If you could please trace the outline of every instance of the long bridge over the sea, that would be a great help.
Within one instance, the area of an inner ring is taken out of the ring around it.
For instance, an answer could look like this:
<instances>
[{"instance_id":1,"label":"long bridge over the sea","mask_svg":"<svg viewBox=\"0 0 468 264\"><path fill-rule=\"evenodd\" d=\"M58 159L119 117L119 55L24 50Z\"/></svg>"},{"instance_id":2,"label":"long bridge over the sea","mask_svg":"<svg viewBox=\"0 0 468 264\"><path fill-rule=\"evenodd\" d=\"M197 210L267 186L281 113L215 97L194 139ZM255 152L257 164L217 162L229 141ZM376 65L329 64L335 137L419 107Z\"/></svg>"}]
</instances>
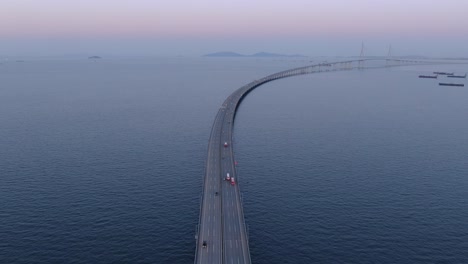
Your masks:
<instances>
[{"instance_id":1,"label":"long bridge over the sea","mask_svg":"<svg viewBox=\"0 0 468 264\"><path fill-rule=\"evenodd\" d=\"M268 82L287 77L324 72L343 71L366 69L384 68L413 65L458 64L467 64L468 62L459 63L452 61L389 59L361 59L328 63L324 63L291 69L272 74L247 84L236 90L227 98L219 109L212 127L209 141L200 211L199 223L196 236L196 244L195 263L210 263L219 264L224 263L228 264L251 263L249 248L249 239L245 223L241 195L239 188L233 151L232 142L233 125L236 111L244 97L254 89ZM228 173L235 183L225 180Z\"/></svg>"}]
</instances>

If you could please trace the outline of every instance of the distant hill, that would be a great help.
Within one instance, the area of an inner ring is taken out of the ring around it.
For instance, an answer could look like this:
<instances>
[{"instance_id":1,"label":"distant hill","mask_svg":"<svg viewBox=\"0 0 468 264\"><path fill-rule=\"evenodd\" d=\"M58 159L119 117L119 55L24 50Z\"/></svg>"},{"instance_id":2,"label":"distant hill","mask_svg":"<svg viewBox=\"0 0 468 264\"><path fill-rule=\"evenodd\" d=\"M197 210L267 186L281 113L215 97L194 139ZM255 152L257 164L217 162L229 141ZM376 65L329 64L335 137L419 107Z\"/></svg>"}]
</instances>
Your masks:
<instances>
[{"instance_id":1,"label":"distant hill","mask_svg":"<svg viewBox=\"0 0 468 264\"><path fill-rule=\"evenodd\" d=\"M204 55L202 56L205 57L244 57L246 56L238 53L232 52L215 52L217 53L212 53Z\"/></svg>"},{"instance_id":2,"label":"distant hill","mask_svg":"<svg viewBox=\"0 0 468 264\"><path fill-rule=\"evenodd\" d=\"M205 57L253 57L260 58L279 57L305 57L307 56L297 54L291 55L278 54L274 53L263 52L259 52L251 55L247 55L241 54L234 52L215 52L217 53L212 53L204 55L202 56Z\"/></svg>"}]
</instances>

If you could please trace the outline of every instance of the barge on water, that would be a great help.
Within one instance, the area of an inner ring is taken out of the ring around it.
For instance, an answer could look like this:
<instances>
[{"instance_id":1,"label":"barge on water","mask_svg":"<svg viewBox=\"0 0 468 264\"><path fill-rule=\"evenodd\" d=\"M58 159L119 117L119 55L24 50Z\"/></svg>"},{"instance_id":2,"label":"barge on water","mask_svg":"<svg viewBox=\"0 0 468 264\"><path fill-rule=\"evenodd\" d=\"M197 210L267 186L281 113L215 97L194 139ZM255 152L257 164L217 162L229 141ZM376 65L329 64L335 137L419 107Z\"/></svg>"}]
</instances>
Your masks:
<instances>
[{"instance_id":1,"label":"barge on water","mask_svg":"<svg viewBox=\"0 0 468 264\"><path fill-rule=\"evenodd\" d=\"M466 78L467 76L467 74L463 75L450 75L446 77L455 78Z\"/></svg>"},{"instance_id":2,"label":"barge on water","mask_svg":"<svg viewBox=\"0 0 468 264\"><path fill-rule=\"evenodd\" d=\"M461 84L457 83L439 83L440 86L457 86L464 87L464 85L462 82Z\"/></svg>"},{"instance_id":3,"label":"barge on water","mask_svg":"<svg viewBox=\"0 0 468 264\"><path fill-rule=\"evenodd\" d=\"M442 75L448 75L446 76L454 75L454 74L452 71L451 73L447 72L433 72L433 74Z\"/></svg>"},{"instance_id":4,"label":"barge on water","mask_svg":"<svg viewBox=\"0 0 468 264\"><path fill-rule=\"evenodd\" d=\"M437 79L438 77L438 75L419 75L419 78L428 78Z\"/></svg>"}]
</instances>

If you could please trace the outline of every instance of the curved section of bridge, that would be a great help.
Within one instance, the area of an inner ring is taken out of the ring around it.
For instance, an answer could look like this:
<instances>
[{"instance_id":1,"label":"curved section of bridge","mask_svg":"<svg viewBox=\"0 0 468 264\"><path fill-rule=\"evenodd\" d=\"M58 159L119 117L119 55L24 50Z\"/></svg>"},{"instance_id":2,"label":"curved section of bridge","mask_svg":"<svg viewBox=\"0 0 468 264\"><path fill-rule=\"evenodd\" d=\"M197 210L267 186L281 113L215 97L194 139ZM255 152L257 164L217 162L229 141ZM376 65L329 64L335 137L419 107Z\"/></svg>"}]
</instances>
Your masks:
<instances>
[{"instance_id":1,"label":"curved section of bridge","mask_svg":"<svg viewBox=\"0 0 468 264\"><path fill-rule=\"evenodd\" d=\"M428 61L396 60L391 59L376 60L369 59L365 60L354 60L331 63L325 63L297 68L276 73L254 81L234 91L224 102L218 111L211 132L209 140L202 196L201 200L199 224L197 228L195 263L251 263L249 248L249 242L247 230L245 223L241 197L235 165L232 143L232 137L233 125L236 111L244 97L251 91L265 83L278 79L300 75L324 72L379 68L414 65L446 64L442 62ZM225 180L228 173L235 183Z\"/></svg>"}]
</instances>

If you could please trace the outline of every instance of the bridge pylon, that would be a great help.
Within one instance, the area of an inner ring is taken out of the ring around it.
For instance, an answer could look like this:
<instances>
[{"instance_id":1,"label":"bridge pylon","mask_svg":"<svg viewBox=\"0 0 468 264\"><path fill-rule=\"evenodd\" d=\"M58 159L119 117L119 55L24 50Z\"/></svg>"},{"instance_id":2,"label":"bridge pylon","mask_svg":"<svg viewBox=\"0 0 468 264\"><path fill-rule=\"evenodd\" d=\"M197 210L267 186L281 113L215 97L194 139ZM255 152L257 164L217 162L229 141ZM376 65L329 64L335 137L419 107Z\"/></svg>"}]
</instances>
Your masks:
<instances>
[{"instance_id":1,"label":"bridge pylon","mask_svg":"<svg viewBox=\"0 0 468 264\"><path fill-rule=\"evenodd\" d=\"M391 66L391 63L395 61L392 58L392 47L390 43L388 50L386 58L386 66Z\"/></svg>"},{"instance_id":2,"label":"bridge pylon","mask_svg":"<svg viewBox=\"0 0 468 264\"><path fill-rule=\"evenodd\" d=\"M364 44L362 41L361 45L361 49L358 63L358 69L360 69L360 70L364 68Z\"/></svg>"}]
</instances>

